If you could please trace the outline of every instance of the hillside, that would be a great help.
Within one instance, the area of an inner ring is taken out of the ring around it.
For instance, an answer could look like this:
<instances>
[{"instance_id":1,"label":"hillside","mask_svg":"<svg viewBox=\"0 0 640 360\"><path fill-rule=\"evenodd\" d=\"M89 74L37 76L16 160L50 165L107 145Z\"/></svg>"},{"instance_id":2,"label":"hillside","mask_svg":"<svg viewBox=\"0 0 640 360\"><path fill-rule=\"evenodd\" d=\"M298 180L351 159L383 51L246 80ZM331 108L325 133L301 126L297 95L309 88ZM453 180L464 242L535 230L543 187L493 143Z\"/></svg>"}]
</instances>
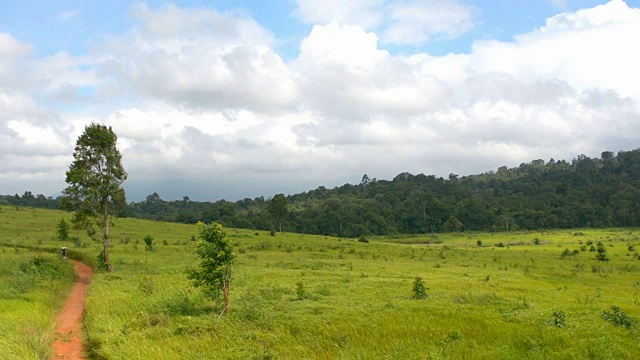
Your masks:
<instances>
[{"instance_id":1,"label":"hillside","mask_svg":"<svg viewBox=\"0 0 640 360\"><path fill-rule=\"evenodd\" d=\"M430 175L402 173L390 181L370 179L365 175L361 183L356 185L347 184L333 189L319 188L308 192L288 196L289 213L283 224L286 231L347 237L371 235L434 233L467 230L500 231L524 229L627 227L639 225L640 219L640 149L616 154L604 151L601 158L591 158L581 155L571 161L535 160L515 168L501 167L494 172L462 177L452 174L446 179ZM189 223L199 220L220 222L227 226L267 230L276 227L266 210L268 201L261 197L233 202L199 203L191 201L164 201L156 194L151 194L145 201L129 204L125 215L136 217Z\"/></svg>"},{"instance_id":2,"label":"hillside","mask_svg":"<svg viewBox=\"0 0 640 360\"><path fill-rule=\"evenodd\" d=\"M321 187L304 193L287 196L289 213L283 222L283 230L291 232L349 237L369 235L417 234L462 231L504 231L521 229L590 228L639 226L640 219L640 149L631 151L603 152L600 158L591 158L581 155L571 161L535 160L513 168L503 167L483 174L460 177L451 173L447 179L431 175L402 173L390 181L370 179L366 174L359 185L346 184L332 189ZM188 197L178 201L166 201L154 192L143 201L130 203L121 215L127 217L187 223L216 221L230 227L265 230L278 228L266 209L269 201L263 197L232 202L221 200L213 203L190 201ZM60 199L48 199L27 192L22 196L3 196L0 203L17 205L55 208Z\"/></svg>"}]
</instances>

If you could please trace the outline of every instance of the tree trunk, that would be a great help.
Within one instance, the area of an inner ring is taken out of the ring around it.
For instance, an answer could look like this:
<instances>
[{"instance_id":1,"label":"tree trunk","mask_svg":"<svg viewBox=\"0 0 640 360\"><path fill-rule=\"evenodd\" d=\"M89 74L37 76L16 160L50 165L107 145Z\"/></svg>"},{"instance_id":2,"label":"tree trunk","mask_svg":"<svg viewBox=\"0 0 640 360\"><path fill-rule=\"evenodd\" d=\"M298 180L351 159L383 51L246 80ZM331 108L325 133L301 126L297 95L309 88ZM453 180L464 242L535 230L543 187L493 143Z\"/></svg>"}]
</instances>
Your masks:
<instances>
[{"instance_id":1,"label":"tree trunk","mask_svg":"<svg viewBox=\"0 0 640 360\"><path fill-rule=\"evenodd\" d=\"M229 274L225 274L223 281L223 293L225 300L225 306L223 312L226 315L229 311L229 305L230 285L230 279L231 281Z\"/></svg>"},{"instance_id":2,"label":"tree trunk","mask_svg":"<svg viewBox=\"0 0 640 360\"><path fill-rule=\"evenodd\" d=\"M113 266L110 261L109 250L109 220L108 209L106 205L105 206L103 216L103 245L104 259L108 272L113 272L114 270Z\"/></svg>"}]
</instances>

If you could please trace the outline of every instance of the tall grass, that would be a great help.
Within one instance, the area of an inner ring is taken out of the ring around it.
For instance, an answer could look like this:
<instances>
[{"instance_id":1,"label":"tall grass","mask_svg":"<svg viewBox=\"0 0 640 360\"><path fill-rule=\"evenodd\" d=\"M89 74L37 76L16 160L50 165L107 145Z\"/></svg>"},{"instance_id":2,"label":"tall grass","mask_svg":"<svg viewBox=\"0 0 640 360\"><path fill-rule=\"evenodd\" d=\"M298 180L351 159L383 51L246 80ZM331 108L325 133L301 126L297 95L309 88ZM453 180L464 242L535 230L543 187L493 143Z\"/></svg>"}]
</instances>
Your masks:
<instances>
[{"instance_id":1,"label":"tall grass","mask_svg":"<svg viewBox=\"0 0 640 360\"><path fill-rule=\"evenodd\" d=\"M16 252L15 248L0 247L0 312L0 353L4 359L45 359L51 356L50 346L53 340L53 334L54 314L61 306L74 279L73 267L70 263L62 261L58 256L25 250L20 250Z\"/></svg>"}]
</instances>

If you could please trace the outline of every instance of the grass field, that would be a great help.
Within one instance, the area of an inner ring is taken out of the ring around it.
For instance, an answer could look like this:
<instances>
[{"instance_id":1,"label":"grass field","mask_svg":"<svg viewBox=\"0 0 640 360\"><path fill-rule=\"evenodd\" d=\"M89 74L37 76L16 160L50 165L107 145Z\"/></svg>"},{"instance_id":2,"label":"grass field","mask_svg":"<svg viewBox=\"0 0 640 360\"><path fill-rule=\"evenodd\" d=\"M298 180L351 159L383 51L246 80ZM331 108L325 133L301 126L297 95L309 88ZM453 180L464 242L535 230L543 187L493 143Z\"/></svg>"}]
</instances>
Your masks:
<instances>
[{"instance_id":1,"label":"grass field","mask_svg":"<svg viewBox=\"0 0 640 360\"><path fill-rule=\"evenodd\" d=\"M13 244L13 246L0 246L0 357L4 359L45 359L53 355L50 346L53 339L54 314L61 307L74 280L73 266L56 255L46 252L44 248L31 250L20 247L28 244L38 248L44 241L37 241L50 230L46 228L51 213L40 211L7 209L3 207L0 211L0 243Z\"/></svg>"},{"instance_id":2,"label":"grass field","mask_svg":"<svg viewBox=\"0 0 640 360\"><path fill-rule=\"evenodd\" d=\"M126 219L118 219L113 229L111 257L117 272L95 274L87 301L85 335L92 357L98 359L385 359L451 359L636 358L640 352L640 335L636 323L626 319L640 317L640 263L634 247L640 247L640 232L636 229L574 230L522 233L466 233L371 239L370 243L327 237L277 233L275 237L261 231L226 229L237 251L229 315L218 318L218 307L187 282L186 269L198 262L194 254L196 226ZM1 207L0 212L1 274L3 280L23 263L34 260L34 254L15 246L71 247L77 255L90 259L99 253L99 246L80 233L80 246L54 240L56 222L70 214L54 211ZM60 280L55 289L42 285L28 291L35 297L54 292L55 301L28 300L19 296L5 309L5 292L0 313L0 352L32 335L31 323L51 330L52 312L60 306L49 306L36 316L23 309L36 303L59 303L59 295L69 282ZM412 300L412 284L420 276L427 287L428 299ZM597 261L594 250L601 241L610 261ZM22 318L26 324L5 329L5 319ZM144 236L154 237L154 251L145 250ZM23 348L16 358L39 358ZM611 306L619 306L621 312L611 313ZM39 348L50 339L39 340ZM69 266L55 265L68 270Z\"/></svg>"}]
</instances>

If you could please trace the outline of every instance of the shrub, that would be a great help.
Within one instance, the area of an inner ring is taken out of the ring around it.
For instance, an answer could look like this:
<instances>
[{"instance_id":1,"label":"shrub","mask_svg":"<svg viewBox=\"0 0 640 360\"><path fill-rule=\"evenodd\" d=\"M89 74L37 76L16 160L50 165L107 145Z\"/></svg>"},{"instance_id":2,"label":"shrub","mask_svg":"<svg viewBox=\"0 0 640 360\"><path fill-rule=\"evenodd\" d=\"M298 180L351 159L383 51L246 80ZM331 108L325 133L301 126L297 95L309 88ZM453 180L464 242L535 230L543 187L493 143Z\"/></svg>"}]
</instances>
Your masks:
<instances>
[{"instance_id":1,"label":"shrub","mask_svg":"<svg viewBox=\"0 0 640 360\"><path fill-rule=\"evenodd\" d=\"M611 307L611 311L606 310L602 312L602 318L607 321L614 325L623 327L628 329L635 323L635 319L631 317L626 313L622 311L619 307L615 305Z\"/></svg>"},{"instance_id":2,"label":"shrub","mask_svg":"<svg viewBox=\"0 0 640 360\"><path fill-rule=\"evenodd\" d=\"M566 318L565 314L562 310L554 309L553 314L551 318L549 318L548 322L549 326L559 327L560 328L564 328L567 326L566 323Z\"/></svg>"},{"instance_id":3,"label":"shrub","mask_svg":"<svg viewBox=\"0 0 640 360\"><path fill-rule=\"evenodd\" d=\"M481 240L477 240L477 245L478 247L482 247L483 243Z\"/></svg>"},{"instance_id":4,"label":"shrub","mask_svg":"<svg viewBox=\"0 0 640 360\"><path fill-rule=\"evenodd\" d=\"M367 243L369 243L369 241L365 236L361 236L358 238L358 242Z\"/></svg>"},{"instance_id":5,"label":"shrub","mask_svg":"<svg viewBox=\"0 0 640 360\"><path fill-rule=\"evenodd\" d=\"M145 250L149 251L153 251L153 237L149 235L147 235L143 240L145 244Z\"/></svg>"},{"instance_id":6,"label":"shrub","mask_svg":"<svg viewBox=\"0 0 640 360\"><path fill-rule=\"evenodd\" d=\"M271 229L270 232L270 236L274 236L276 235L276 231L273 229Z\"/></svg>"},{"instance_id":7,"label":"shrub","mask_svg":"<svg viewBox=\"0 0 640 360\"><path fill-rule=\"evenodd\" d=\"M540 245L540 239L536 237L533 241L534 245Z\"/></svg>"},{"instance_id":8,"label":"shrub","mask_svg":"<svg viewBox=\"0 0 640 360\"><path fill-rule=\"evenodd\" d=\"M506 246L501 242L500 241L497 245L496 243L496 247L501 247L501 248Z\"/></svg>"},{"instance_id":9,"label":"shrub","mask_svg":"<svg viewBox=\"0 0 640 360\"><path fill-rule=\"evenodd\" d=\"M427 289L423 282L421 277L416 277L413 283L412 294L412 298L418 300L422 299L426 299L429 297L428 296L426 292Z\"/></svg>"},{"instance_id":10,"label":"shrub","mask_svg":"<svg viewBox=\"0 0 640 360\"><path fill-rule=\"evenodd\" d=\"M59 240L63 241L68 239L69 235L68 230L69 230L69 226L64 219L61 219L58 224L57 227L57 236Z\"/></svg>"},{"instance_id":11,"label":"shrub","mask_svg":"<svg viewBox=\"0 0 640 360\"><path fill-rule=\"evenodd\" d=\"M602 242L598 242L597 249L596 259L600 261L608 261L609 259L606 253L607 253L607 249L605 247Z\"/></svg>"}]
</instances>

